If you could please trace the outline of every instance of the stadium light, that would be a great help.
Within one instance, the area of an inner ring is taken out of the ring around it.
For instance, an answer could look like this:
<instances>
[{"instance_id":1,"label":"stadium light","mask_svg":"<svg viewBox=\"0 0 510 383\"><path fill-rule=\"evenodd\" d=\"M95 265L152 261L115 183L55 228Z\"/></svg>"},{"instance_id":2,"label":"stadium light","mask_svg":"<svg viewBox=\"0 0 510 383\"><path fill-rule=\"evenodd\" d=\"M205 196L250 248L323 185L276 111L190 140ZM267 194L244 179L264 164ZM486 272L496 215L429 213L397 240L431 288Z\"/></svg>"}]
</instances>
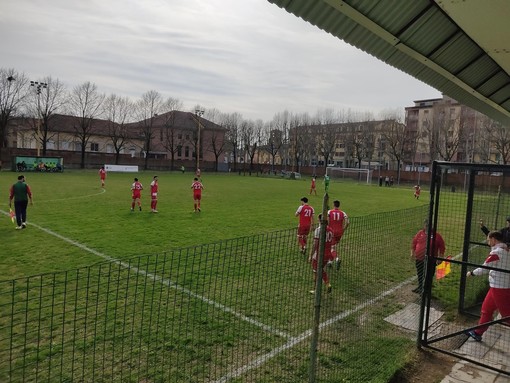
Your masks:
<instances>
[{"instance_id":1,"label":"stadium light","mask_svg":"<svg viewBox=\"0 0 510 383\"><path fill-rule=\"evenodd\" d=\"M197 116L197 125L198 123L197 130L197 138L196 157L196 168L197 172L199 168L200 148L200 137L201 133L200 128L201 130L201 124L200 119L204 114L204 110L202 109L198 109L198 107L195 111L195 115Z\"/></svg>"},{"instance_id":2,"label":"stadium light","mask_svg":"<svg viewBox=\"0 0 510 383\"><path fill-rule=\"evenodd\" d=\"M48 85L47 83L34 81L30 81L30 86L35 90L37 97L37 110L38 114L37 127L37 134L36 141L37 157L41 156L40 155L40 126L41 118L40 99L40 95L42 91L42 89L46 89Z\"/></svg>"}]
</instances>

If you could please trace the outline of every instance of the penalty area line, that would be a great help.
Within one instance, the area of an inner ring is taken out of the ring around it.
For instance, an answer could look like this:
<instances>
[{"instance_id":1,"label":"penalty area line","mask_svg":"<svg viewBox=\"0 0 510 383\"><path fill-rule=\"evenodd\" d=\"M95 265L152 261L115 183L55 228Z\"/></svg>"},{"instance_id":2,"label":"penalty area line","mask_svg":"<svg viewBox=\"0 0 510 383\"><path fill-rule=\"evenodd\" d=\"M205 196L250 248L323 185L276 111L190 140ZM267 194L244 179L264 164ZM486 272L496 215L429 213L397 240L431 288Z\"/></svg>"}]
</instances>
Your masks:
<instances>
[{"instance_id":1,"label":"penalty area line","mask_svg":"<svg viewBox=\"0 0 510 383\"><path fill-rule=\"evenodd\" d=\"M95 255L108 261L119 265L126 269L145 276L150 279L181 292L189 296L202 301L224 312L237 317L242 320L262 329L267 332L284 338L291 338L290 335L238 312L231 308L208 298L207 298L179 285L171 280L145 271L118 259L109 256L71 239L61 235L53 231L33 223L30 223L30 226L34 227L48 234L58 238L70 244ZM0 212L6 215L10 215L7 212L0 210Z\"/></svg>"}]
</instances>

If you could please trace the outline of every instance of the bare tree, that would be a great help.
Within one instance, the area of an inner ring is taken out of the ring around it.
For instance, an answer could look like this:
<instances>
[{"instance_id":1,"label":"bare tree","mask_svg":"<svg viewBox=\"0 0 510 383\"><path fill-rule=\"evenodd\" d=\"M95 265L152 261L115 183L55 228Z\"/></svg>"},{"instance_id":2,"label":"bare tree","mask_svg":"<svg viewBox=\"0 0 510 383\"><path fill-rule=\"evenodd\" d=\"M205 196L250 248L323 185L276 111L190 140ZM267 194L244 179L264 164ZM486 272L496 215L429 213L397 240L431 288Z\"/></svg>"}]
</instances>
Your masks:
<instances>
[{"instance_id":1,"label":"bare tree","mask_svg":"<svg viewBox=\"0 0 510 383\"><path fill-rule=\"evenodd\" d=\"M38 147L42 147L42 155L45 156L47 151L47 144L57 133L52 133L51 123L57 113L63 110L67 102L67 98L68 94L63 83L58 80L50 77L45 77L42 81L38 81L39 84L44 84L44 86L31 86L31 91L27 100L27 110L29 115L35 117L31 120L34 124L34 131L33 135L38 142Z\"/></svg>"},{"instance_id":2,"label":"bare tree","mask_svg":"<svg viewBox=\"0 0 510 383\"><path fill-rule=\"evenodd\" d=\"M222 125L227 129L226 137L228 150L232 153L232 157L234 162L234 166L233 170L236 171L237 169L237 159L240 146L241 142L241 131L242 116L238 113L224 115L223 120L224 121Z\"/></svg>"},{"instance_id":3,"label":"bare tree","mask_svg":"<svg viewBox=\"0 0 510 383\"><path fill-rule=\"evenodd\" d=\"M179 135L182 131L176 125L176 116L178 111L182 110L183 106L182 101L171 97L169 97L164 103L162 107L165 112L162 117L163 119L162 146L170 153L171 161L171 170L174 170L175 157L178 151L182 149L182 140L179 139Z\"/></svg>"},{"instance_id":4,"label":"bare tree","mask_svg":"<svg viewBox=\"0 0 510 383\"><path fill-rule=\"evenodd\" d=\"M264 148L269 154L271 158L271 173L274 173L274 170L276 158L282 147L283 143L283 132L274 128L276 126L269 122L266 126L266 130L264 135L266 139L264 143Z\"/></svg>"},{"instance_id":5,"label":"bare tree","mask_svg":"<svg viewBox=\"0 0 510 383\"><path fill-rule=\"evenodd\" d=\"M77 117L77 124L74 126L75 134L81 145L81 168L85 168L85 154L86 148L93 131L93 120L101 115L103 103L105 98L103 94L99 93L96 85L90 82L86 82L75 87L69 97L69 102L70 114Z\"/></svg>"},{"instance_id":6,"label":"bare tree","mask_svg":"<svg viewBox=\"0 0 510 383\"><path fill-rule=\"evenodd\" d=\"M502 161L502 164L507 165L510 161L510 130L508 127L502 126L499 122L495 122L492 127L493 131L493 147L495 148L498 160L498 163Z\"/></svg>"},{"instance_id":7,"label":"bare tree","mask_svg":"<svg viewBox=\"0 0 510 383\"><path fill-rule=\"evenodd\" d=\"M3 148L8 147L7 138L9 133L8 130L8 126L11 119L20 113L20 108L27 95L28 87L27 89L28 80L24 74L16 71L13 69L0 69L0 155Z\"/></svg>"},{"instance_id":8,"label":"bare tree","mask_svg":"<svg viewBox=\"0 0 510 383\"><path fill-rule=\"evenodd\" d=\"M143 139L144 165L144 170L148 170L148 160L152 147L152 141L154 137L154 118L158 116L161 113L163 105L163 99L160 93L154 90L150 90L142 95L141 99L136 103L135 114L137 121L139 121L140 133Z\"/></svg>"},{"instance_id":9,"label":"bare tree","mask_svg":"<svg viewBox=\"0 0 510 383\"><path fill-rule=\"evenodd\" d=\"M290 122L290 113L286 110L278 113L273 117L272 123L274 128L282 132L282 144L279 152L282 159L282 163L286 171L291 153Z\"/></svg>"},{"instance_id":10,"label":"bare tree","mask_svg":"<svg viewBox=\"0 0 510 383\"><path fill-rule=\"evenodd\" d=\"M133 104L128 97L122 97L112 94L105 100L105 115L108 122L108 133L115 152L115 164L119 164L120 153L125 149L129 139L129 133L126 124L132 118Z\"/></svg>"},{"instance_id":11,"label":"bare tree","mask_svg":"<svg viewBox=\"0 0 510 383\"><path fill-rule=\"evenodd\" d=\"M406 133L406 127L400 120L400 116L389 116L383 121L382 132L382 137L384 141L386 154L388 154L397 164L397 182L400 183L400 177L401 165L406 149L409 145L408 143L409 137Z\"/></svg>"},{"instance_id":12,"label":"bare tree","mask_svg":"<svg viewBox=\"0 0 510 383\"><path fill-rule=\"evenodd\" d=\"M495 126L496 124L493 120L486 116L482 116L480 123L480 133L475 142L475 151L478 153L481 163L487 163L491 161L491 152L492 142L496 141L494 140L495 132Z\"/></svg>"},{"instance_id":13,"label":"bare tree","mask_svg":"<svg viewBox=\"0 0 510 383\"><path fill-rule=\"evenodd\" d=\"M241 133L242 145L244 152L249 158L249 174L252 175L253 167L254 157L257 151L258 145L260 141L260 136L262 124L261 120L257 123L251 120L244 120L241 125ZM247 161L244 159L244 163Z\"/></svg>"}]
</instances>

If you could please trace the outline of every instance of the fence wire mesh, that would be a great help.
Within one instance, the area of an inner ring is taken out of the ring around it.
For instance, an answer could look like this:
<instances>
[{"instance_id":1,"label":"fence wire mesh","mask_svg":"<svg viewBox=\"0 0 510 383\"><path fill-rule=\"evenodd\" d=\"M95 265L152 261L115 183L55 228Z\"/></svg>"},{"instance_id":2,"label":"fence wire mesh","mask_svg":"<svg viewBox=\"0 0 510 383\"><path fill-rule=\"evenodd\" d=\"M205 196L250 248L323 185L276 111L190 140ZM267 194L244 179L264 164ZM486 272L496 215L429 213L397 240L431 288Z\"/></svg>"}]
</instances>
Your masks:
<instances>
[{"instance_id":1,"label":"fence wire mesh","mask_svg":"<svg viewBox=\"0 0 510 383\"><path fill-rule=\"evenodd\" d=\"M294 229L240 238L120 261L96 264L86 268L0 282L0 382L303 382L309 380L311 326L313 321L314 297L308 292L314 288L312 271L306 255L300 254ZM427 215L426 207L354 218L340 245L341 266L326 268L331 280L332 293L322 295L316 382L388 382L416 348L417 310L412 311L405 320L413 325L408 330L387 319L410 304L419 306L418 296L410 291L416 284L416 271L409 257L409 242Z\"/></svg>"},{"instance_id":2,"label":"fence wire mesh","mask_svg":"<svg viewBox=\"0 0 510 383\"><path fill-rule=\"evenodd\" d=\"M444 257L430 257L430 264L435 264L444 261L441 268L436 267L435 274L426 275L430 283L426 297L424 309L425 319L429 326L423 328L423 344L435 349L495 370L510 375L510 365L508 355L510 351L510 326L503 324L505 318L497 317L479 342L465 334L478 328L482 303L489 290L489 275L470 277L467 272L482 266L492 250L487 243L487 231L507 229L510 225L506 220L510 213L510 197L508 193L510 182L510 167L498 165L485 165L442 163L435 163L433 186L434 192L431 214L434 220L433 226L445 239L447 251ZM493 272L497 270L508 278L509 270L503 270L490 266L484 270ZM510 241L510 231L505 241Z\"/></svg>"}]
</instances>

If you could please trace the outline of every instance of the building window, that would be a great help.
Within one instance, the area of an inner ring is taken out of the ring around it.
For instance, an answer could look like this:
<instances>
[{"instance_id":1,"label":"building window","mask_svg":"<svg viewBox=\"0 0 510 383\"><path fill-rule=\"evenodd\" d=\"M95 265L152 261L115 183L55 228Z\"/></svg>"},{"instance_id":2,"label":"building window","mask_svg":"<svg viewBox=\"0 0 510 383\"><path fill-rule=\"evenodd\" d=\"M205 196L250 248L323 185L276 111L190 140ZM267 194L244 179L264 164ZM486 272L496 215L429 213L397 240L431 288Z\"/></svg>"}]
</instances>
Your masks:
<instances>
[{"instance_id":1,"label":"building window","mask_svg":"<svg viewBox=\"0 0 510 383\"><path fill-rule=\"evenodd\" d=\"M187 145L185 148L185 152L184 157L187 158L189 157L189 148Z\"/></svg>"},{"instance_id":2,"label":"building window","mask_svg":"<svg viewBox=\"0 0 510 383\"><path fill-rule=\"evenodd\" d=\"M97 152L99 151L99 144L97 143L90 143L90 151Z\"/></svg>"},{"instance_id":3,"label":"building window","mask_svg":"<svg viewBox=\"0 0 510 383\"><path fill-rule=\"evenodd\" d=\"M46 148L50 150L56 149L55 148L55 142L51 140L48 140L47 143Z\"/></svg>"}]
</instances>

